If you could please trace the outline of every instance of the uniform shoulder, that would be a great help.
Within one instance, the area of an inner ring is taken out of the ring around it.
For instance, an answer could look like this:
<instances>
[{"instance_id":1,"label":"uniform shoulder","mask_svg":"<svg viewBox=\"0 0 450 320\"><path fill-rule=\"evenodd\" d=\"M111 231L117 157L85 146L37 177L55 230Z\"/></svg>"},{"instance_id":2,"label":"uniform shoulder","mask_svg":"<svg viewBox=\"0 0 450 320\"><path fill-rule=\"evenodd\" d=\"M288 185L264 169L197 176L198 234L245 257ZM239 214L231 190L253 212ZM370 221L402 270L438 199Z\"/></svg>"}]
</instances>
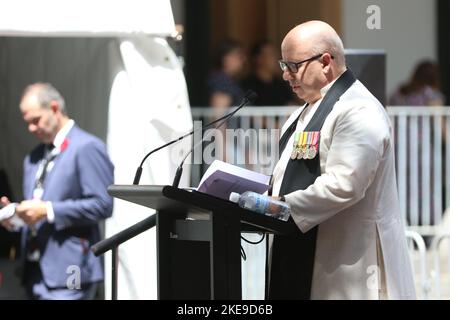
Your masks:
<instances>
[{"instance_id":1,"label":"uniform shoulder","mask_svg":"<svg viewBox=\"0 0 450 320\"><path fill-rule=\"evenodd\" d=\"M336 117L337 121L341 120L353 122L359 126L363 125L368 128L372 128L388 134L390 130L390 122L389 117L385 109L381 103L361 82L357 81L342 95L335 107Z\"/></svg>"},{"instance_id":2,"label":"uniform shoulder","mask_svg":"<svg viewBox=\"0 0 450 320\"><path fill-rule=\"evenodd\" d=\"M361 111L369 113L385 114L386 112L384 107L378 99L358 80L343 94L338 102L339 108L341 112L350 111L355 111L355 107L356 108Z\"/></svg>"}]
</instances>

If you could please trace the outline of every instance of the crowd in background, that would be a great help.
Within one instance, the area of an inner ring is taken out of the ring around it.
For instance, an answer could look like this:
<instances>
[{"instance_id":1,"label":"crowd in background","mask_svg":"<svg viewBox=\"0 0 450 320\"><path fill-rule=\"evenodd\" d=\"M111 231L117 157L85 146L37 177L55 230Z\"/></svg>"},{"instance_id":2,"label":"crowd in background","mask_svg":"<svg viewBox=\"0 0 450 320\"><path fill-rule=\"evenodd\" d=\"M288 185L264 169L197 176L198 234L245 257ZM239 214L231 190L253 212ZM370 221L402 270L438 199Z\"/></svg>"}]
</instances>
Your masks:
<instances>
[{"instance_id":1,"label":"crowd in background","mask_svg":"<svg viewBox=\"0 0 450 320\"><path fill-rule=\"evenodd\" d=\"M438 65L431 61L425 60L418 63L413 72L411 78L407 83L403 84L394 92L389 101L389 105L396 106L443 106L445 103L445 98L441 91L440 74Z\"/></svg>"},{"instance_id":2,"label":"crowd in background","mask_svg":"<svg viewBox=\"0 0 450 320\"><path fill-rule=\"evenodd\" d=\"M258 98L253 105L257 106L275 106L295 104L299 103L289 86L281 77L282 73L278 65L279 54L274 44L267 40L263 40L255 44L248 55L242 44L235 40L229 39L224 41L220 44L216 53L214 69L209 76L207 83L209 100L209 105L213 107L226 107L239 104L246 90L252 90L258 94Z\"/></svg>"},{"instance_id":3,"label":"crowd in background","mask_svg":"<svg viewBox=\"0 0 450 320\"><path fill-rule=\"evenodd\" d=\"M255 102L254 106L272 106L295 105L302 103L292 92L289 86L281 77L282 73L278 65L279 53L275 45L266 39L257 43L248 51L238 40L228 39L221 42L216 52L213 68L207 80L208 96L209 105L213 107L226 107L239 104L246 90L253 90L258 94L258 98ZM437 63L429 60L423 60L416 65L409 80L398 87L389 98L389 105L394 106L442 106L446 103L445 98L441 90L439 67Z\"/></svg>"}]
</instances>

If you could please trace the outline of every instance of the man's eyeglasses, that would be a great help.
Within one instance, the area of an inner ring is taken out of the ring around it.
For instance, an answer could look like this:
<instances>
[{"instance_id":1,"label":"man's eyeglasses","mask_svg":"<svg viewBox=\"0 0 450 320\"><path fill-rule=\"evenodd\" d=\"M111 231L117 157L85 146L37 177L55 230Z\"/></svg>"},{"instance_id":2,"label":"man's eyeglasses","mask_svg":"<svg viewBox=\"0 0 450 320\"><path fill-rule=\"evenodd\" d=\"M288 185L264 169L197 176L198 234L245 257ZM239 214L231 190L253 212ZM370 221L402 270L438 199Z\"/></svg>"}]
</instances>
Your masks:
<instances>
[{"instance_id":1,"label":"man's eyeglasses","mask_svg":"<svg viewBox=\"0 0 450 320\"><path fill-rule=\"evenodd\" d=\"M304 63L318 59L321 57L322 57L323 53L304 60L303 60L299 62L294 62L279 60L279 64L281 69L283 72L287 70L292 73L297 73L301 65ZM332 59L335 59L333 58L335 57L331 56Z\"/></svg>"}]
</instances>

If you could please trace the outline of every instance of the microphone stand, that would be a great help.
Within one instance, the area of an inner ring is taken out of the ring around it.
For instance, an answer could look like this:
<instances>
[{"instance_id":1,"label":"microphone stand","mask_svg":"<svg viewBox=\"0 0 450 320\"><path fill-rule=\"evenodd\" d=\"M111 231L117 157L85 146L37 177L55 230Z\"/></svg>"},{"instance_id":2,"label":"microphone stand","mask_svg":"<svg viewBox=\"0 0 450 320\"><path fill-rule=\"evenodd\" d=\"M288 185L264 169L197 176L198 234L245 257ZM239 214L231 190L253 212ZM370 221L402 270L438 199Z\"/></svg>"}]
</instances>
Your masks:
<instances>
[{"instance_id":1,"label":"microphone stand","mask_svg":"<svg viewBox=\"0 0 450 320\"><path fill-rule=\"evenodd\" d=\"M142 167L147 158L152 154L183 139L191 135L195 132L195 129L188 133L177 138L147 153L141 162L137 170L133 181L133 185L138 185L140 180L143 169ZM246 93L242 102L235 110L213 121L202 127L202 131L208 128L222 120L227 119L233 115L246 104L251 101L255 100L257 96L255 92L248 90Z\"/></svg>"},{"instance_id":2,"label":"microphone stand","mask_svg":"<svg viewBox=\"0 0 450 320\"><path fill-rule=\"evenodd\" d=\"M178 188L179 183L182 175L183 169L183 165L188 156L192 153L195 148L199 146L203 142L205 137L204 137L199 141L186 153L177 169L172 185L174 187ZM238 111L250 101L250 99L246 97L245 98L245 99L241 105L233 111L226 115L226 117L214 128L216 129L220 128L225 123Z\"/></svg>"}]
</instances>

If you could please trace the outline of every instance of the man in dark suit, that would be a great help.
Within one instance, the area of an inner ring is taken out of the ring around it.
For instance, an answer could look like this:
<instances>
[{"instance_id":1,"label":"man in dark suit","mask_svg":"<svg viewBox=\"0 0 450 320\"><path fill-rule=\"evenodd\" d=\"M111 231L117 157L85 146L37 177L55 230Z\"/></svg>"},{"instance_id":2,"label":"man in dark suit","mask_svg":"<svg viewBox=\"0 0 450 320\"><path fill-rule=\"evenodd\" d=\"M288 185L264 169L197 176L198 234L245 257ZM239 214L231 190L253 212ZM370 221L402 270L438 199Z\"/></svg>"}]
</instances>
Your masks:
<instances>
[{"instance_id":1,"label":"man in dark suit","mask_svg":"<svg viewBox=\"0 0 450 320\"><path fill-rule=\"evenodd\" d=\"M107 194L106 188L113 183L113 167L102 141L79 128L67 115L63 98L53 86L47 83L37 83L26 87L19 107L30 132L42 142L24 160L23 194L26 200L16 205L15 214L27 224L22 230L22 241L24 264L24 283L31 299L92 299L95 295L98 282L103 279L103 270L102 261L93 255L89 247L100 239L99 222L111 216L113 204L112 198ZM1 202L4 206L10 202L6 197L2 197ZM2 224L10 228L10 221L4 220Z\"/></svg>"}]
</instances>

